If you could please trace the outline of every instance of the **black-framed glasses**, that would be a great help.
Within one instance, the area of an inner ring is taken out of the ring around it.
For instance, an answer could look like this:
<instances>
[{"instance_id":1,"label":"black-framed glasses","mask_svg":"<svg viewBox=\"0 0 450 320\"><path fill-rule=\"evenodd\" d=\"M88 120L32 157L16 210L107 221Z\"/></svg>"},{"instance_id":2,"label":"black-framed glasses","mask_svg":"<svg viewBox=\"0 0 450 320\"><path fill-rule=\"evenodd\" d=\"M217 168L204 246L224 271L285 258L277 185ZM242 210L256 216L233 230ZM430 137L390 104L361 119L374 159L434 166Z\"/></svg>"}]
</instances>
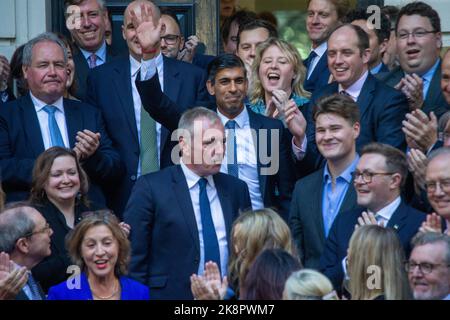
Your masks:
<instances>
[{"instance_id":1,"label":"black-framed glasses","mask_svg":"<svg viewBox=\"0 0 450 320\"><path fill-rule=\"evenodd\" d=\"M426 188L427 192L435 192L437 188L438 185L442 191L443 190L445 192L450 192L450 179L444 179L446 180L436 181L429 181L425 183Z\"/></svg>"},{"instance_id":2,"label":"black-framed glasses","mask_svg":"<svg viewBox=\"0 0 450 320\"><path fill-rule=\"evenodd\" d=\"M404 40L408 39L411 34L415 39L424 37L428 34L432 33L436 33L436 31L430 31L423 29L418 29L411 32L401 31L397 34L397 37L403 40Z\"/></svg>"},{"instance_id":3,"label":"black-framed glasses","mask_svg":"<svg viewBox=\"0 0 450 320\"><path fill-rule=\"evenodd\" d=\"M352 177L355 182L359 177L363 177L362 178L365 183L371 183L373 179L374 176L379 175L391 175L395 173L396 172L375 172L365 171L361 172L359 171L356 171L352 172Z\"/></svg>"},{"instance_id":4,"label":"black-framed glasses","mask_svg":"<svg viewBox=\"0 0 450 320\"><path fill-rule=\"evenodd\" d=\"M50 233L51 228L49 224L47 222L44 227L36 231L33 231L26 234L21 237L22 238L28 238L36 234L43 233Z\"/></svg>"},{"instance_id":5,"label":"black-framed glasses","mask_svg":"<svg viewBox=\"0 0 450 320\"><path fill-rule=\"evenodd\" d=\"M450 265L442 264L422 263L417 263L410 261L406 261L405 264L405 268L406 272L412 272L418 267L420 271L424 274L428 274L432 273L435 268L439 266L441 266L450 267Z\"/></svg>"},{"instance_id":6,"label":"black-framed glasses","mask_svg":"<svg viewBox=\"0 0 450 320\"><path fill-rule=\"evenodd\" d=\"M163 39L166 43L167 44L171 45L175 44L180 36L178 35L169 34L167 35L160 37L161 42Z\"/></svg>"}]
</instances>

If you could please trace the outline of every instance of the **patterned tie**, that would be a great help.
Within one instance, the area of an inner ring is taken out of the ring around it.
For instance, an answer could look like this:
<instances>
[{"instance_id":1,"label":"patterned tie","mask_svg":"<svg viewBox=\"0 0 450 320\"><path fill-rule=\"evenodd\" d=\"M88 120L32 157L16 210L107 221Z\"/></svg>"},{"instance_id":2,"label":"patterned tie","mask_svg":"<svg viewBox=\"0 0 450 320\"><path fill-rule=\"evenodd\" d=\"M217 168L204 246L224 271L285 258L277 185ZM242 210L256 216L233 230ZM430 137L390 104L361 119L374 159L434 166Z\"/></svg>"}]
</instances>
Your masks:
<instances>
[{"instance_id":1,"label":"patterned tie","mask_svg":"<svg viewBox=\"0 0 450 320\"><path fill-rule=\"evenodd\" d=\"M159 170L159 166L157 144L156 123L154 119L145 111L141 104L140 134L140 149L141 171L141 175L157 171Z\"/></svg>"},{"instance_id":2,"label":"patterned tie","mask_svg":"<svg viewBox=\"0 0 450 320\"><path fill-rule=\"evenodd\" d=\"M31 294L31 300L42 300L42 298L38 285L34 279L31 273L32 272L29 272L28 277L27 284L30 290Z\"/></svg>"},{"instance_id":3,"label":"patterned tie","mask_svg":"<svg viewBox=\"0 0 450 320\"><path fill-rule=\"evenodd\" d=\"M237 147L235 129L236 125L236 121L232 120L230 120L225 124L225 128L228 129L227 146L227 164L228 174L233 175L231 176L239 177L239 169L237 159Z\"/></svg>"},{"instance_id":4,"label":"patterned tie","mask_svg":"<svg viewBox=\"0 0 450 320\"><path fill-rule=\"evenodd\" d=\"M55 113L58 109L54 106L50 105L46 105L43 109L48 115L48 124L50 135L51 142L51 146L58 146L65 147L63 139L55 117Z\"/></svg>"},{"instance_id":5,"label":"patterned tie","mask_svg":"<svg viewBox=\"0 0 450 320\"><path fill-rule=\"evenodd\" d=\"M211 261L216 262L220 270L220 253L218 241L212 217L211 212L210 203L208 197L206 188L207 184L207 180L205 178L201 178L198 182L199 186L199 198L201 218L204 249L205 262Z\"/></svg>"},{"instance_id":6,"label":"patterned tie","mask_svg":"<svg viewBox=\"0 0 450 320\"><path fill-rule=\"evenodd\" d=\"M314 58L318 56L316 52L315 51L311 51L309 55L303 62L304 65L309 72L309 69Z\"/></svg>"},{"instance_id":7,"label":"patterned tie","mask_svg":"<svg viewBox=\"0 0 450 320\"><path fill-rule=\"evenodd\" d=\"M338 92L342 95L350 97L350 94L344 90L340 90L342 91Z\"/></svg>"},{"instance_id":8,"label":"patterned tie","mask_svg":"<svg viewBox=\"0 0 450 320\"><path fill-rule=\"evenodd\" d=\"M96 67L97 55L94 53L92 54L88 57L89 67L91 69L92 69Z\"/></svg>"}]
</instances>

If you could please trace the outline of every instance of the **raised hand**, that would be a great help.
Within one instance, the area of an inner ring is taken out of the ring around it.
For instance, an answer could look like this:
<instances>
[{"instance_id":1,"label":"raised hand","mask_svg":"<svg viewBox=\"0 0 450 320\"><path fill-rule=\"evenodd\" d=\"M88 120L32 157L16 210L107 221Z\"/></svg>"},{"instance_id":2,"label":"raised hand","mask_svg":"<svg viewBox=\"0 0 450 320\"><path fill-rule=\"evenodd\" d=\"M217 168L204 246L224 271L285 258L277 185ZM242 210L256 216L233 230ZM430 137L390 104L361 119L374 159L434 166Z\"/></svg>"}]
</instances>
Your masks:
<instances>
[{"instance_id":1,"label":"raised hand","mask_svg":"<svg viewBox=\"0 0 450 320\"><path fill-rule=\"evenodd\" d=\"M192 63L194 57L196 52L196 49L199 43L199 40L197 36L193 35L188 38L188 39L185 43L185 47L178 55L178 59L189 63Z\"/></svg>"},{"instance_id":2,"label":"raised hand","mask_svg":"<svg viewBox=\"0 0 450 320\"><path fill-rule=\"evenodd\" d=\"M406 119L402 123L403 125L402 130L407 138L408 146L411 148L420 148L423 153L427 153L430 148L436 143L438 139L438 135L437 130L438 122L437 118L432 111L429 118L421 109L416 109L406 115Z\"/></svg>"},{"instance_id":3,"label":"raised hand","mask_svg":"<svg viewBox=\"0 0 450 320\"><path fill-rule=\"evenodd\" d=\"M355 229L359 227L359 226L370 225L378 225L384 227L384 222L382 222L378 223L373 213L367 212L364 211L360 217L358 219L358 223L359 224L355 225Z\"/></svg>"},{"instance_id":4,"label":"raised hand","mask_svg":"<svg viewBox=\"0 0 450 320\"><path fill-rule=\"evenodd\" d=\"M158 48L159 48L160 38L163 31L163 24L161 19L155 21L152 8L144 3L140 4L140 14L132 9L130 13L133 25L136 31L136 36L142 50L144 61L149 54L151 59Z\"/></svg>"},{"instance_id":5,"label":"raised hand","mask_svg":"<svg viewBox=\"0 0 450 320\"><path fill-rule=\"evenodd\" d=\"M294 137L294 142L296 146L300 148L303 142L305 135L307 124L306 120L293 99L288 101L288 102L284 111L285 121L289 130Z\"/></svg>"},{"instance_id":6,"label":"raised hand","mask_svg":"<svg viewBox=\"0 0 450 320\"><path fill-rule=\"evenodd\" d=\"M419 190L416 190L416 193L420 193L420 190L425 190L425 178L427 162L427 157L423 152L418 149L411 149L407 156L409 171L413 174L414 178L414 182Z\"/></svg>"},{"instance_id":7,"label":"raised hand","mask_svg":"<svg viewBox=\"0 0 450 320\"><path fill-rule=\"evenodd\" d=\"M100 140L101 136L100 133L95 133L86 129L77 133L76 140L77 141L75 145L74 150L79 158L79 160L84 160L90 157L98 148L100 144Z\"/></svg>"},{"instance_id":8,"label":"raised hand","mask_svg":"<svg viewBox=\"0 0 450 320\"><path fill-rule=\"evenodd\" d=\"M431 213L433 214L428 214L426 218L426 221L424 221L419 229L420 232L431 232L442 233L442 230L441 217L435 213Z\"/></svg>"}]
</instances>

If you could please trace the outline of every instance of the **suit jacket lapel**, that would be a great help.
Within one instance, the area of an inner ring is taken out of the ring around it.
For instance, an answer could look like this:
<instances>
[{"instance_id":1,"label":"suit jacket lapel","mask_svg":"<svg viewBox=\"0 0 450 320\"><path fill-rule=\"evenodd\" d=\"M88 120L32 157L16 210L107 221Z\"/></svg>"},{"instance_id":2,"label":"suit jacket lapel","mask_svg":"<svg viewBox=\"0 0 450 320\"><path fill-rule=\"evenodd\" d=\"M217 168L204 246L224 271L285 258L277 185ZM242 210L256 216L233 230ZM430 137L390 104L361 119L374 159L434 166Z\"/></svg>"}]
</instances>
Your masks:
<instances>
[{"instance_id":1,"label":"suit jacket lapel","mask_svg":"<svg viewBox=\"0 0 450 320\"><path fill-rule=\"evenodd\" d=\"M316 215L312 219L312 221L316 222L316 226L315 226L319 233L319 238L325 241L324 223L323 219L323 215L322 210L323 212L322 202L324 190L323 179L323 175L324 169L322 168L319 175L317 175L317 179L315 179L310 187L311 199L310 203L312 208L310 213Z\"/></svg>"},{"instance_id":2,"label":"suit jacket lapel","mask_svg":"<svg viewBox=\"0 0 450 320\"><path fill-rule=\"evenodd\" d=\"M441 95L440 83L441 79L441 61L440 61L435 71L430 83L425 101L424 100L423 111L426 113L428 113L434 109L435 109L436 105L438 102L439 95Z\"/></svg>"},{"instance_id":3,"label":"suit jacket lapel","mask_svg":"<svg viewBox=\"0 0 450 320\"><path fill-rule=\"evenodd\" d=\"M227 238L228 240L231 232L231 231L233 212L229 198L229 194L227 188L227 187L222 181L220 174L217 174L213 176L213 177L215 185L221 206L224 218L226 229L227 234ZM228 241L228 244L230 244L230 241Z\"/></svg>"},{"instance_id":4,"label":"suit jacket lapel","mask_svg":"<svg viewBox=\"0 0 450 320\"><path fill-rule=\"evenodd\" d=\"M78 110L79 106L74 104L68 99L64 99L64 110L68 136L69 140L70 148L74 147L76 142L76 138L77 132L84 129L83 122L81 116L81 112Z\"/></svg>"},{"instance_id":5,"label":"suit jacket lapel","mask_svg":"<svg viewBox=\"0 0 450 320\"><path fill-rule=\"evenodd\" d=\"M132 135L136 140L137 143L139 143L138 135L136 125L136 119L134 109L133 92L132 94L131 78L130 63L129 59L124 59L122 63L113 69L116 73L113 77L115 88L120 100L122 108L125 114L125 118L127 121L131 131Z\"/></svg>"},{"instance_id":6,"label":"suit jacket lapel","mask_svg":"<svg viewBox=\"0 0 450 320\"><path fill-rule=\"evenodd\" d=\"M175 196L178 200L178 204L189 230L194 244L198 252L200 252L200 244L198 232L197 224L191 198L186 179L180 165L171 167L173 188Z\"/></svg>"},{"instance_id":7,"label":"suit jacket lapel","mask_svg":"<svg viewBox=\"0 0 450 320\"><path fill-rule=\"evenodd\" d=\"M268 165L262 163L259 154L260 150L266 149L268 154L271 154L270 141L270 134L268 131L266 142L267 148L261 148L260 143L265 142L260 140L259 131L263 126L263 124L251 110L248 107L247 109L249 116L250 128L256 132L256 137L252 136L255 148L255 152L257 161L257 170L259 182L260 190L263 200L265 198L267 175L261 175L261 167Z\"/></svg>"},{"instance_id":8,"label":"suit jacket lapel","mask_svg":"<svg viewBox=\"0 0 450 320\"><path fill-rule=\"evenodd\" d=\"M373 95L375 88L376 81L374 77L369 73L369 74L362 88L359 96L357 100L358 105L360 110L361 118L362 119L364 115L369 109L369 105L372 103Z\"/></svg>"},{"instance_id":9,"label":"suit jacket lapel","mask_svg":"<svg viewBox=\"0 0 450 320\"><path fill-rule=\"evenodd\" d=\"M34 105L29 94L19 101L19 105L22 110L23 120L22 118L23 129L27 137L27 139L30 143L36 157L44 151L45 149L39 122Z\"/></svg>"},{"instance_id":10,"label":"suit jacket lapel","mask_svg":"<svg viewBox=\"0 0 450 320\"><path fill-rule=\"evenodd\" d=\"M407 217L407 208L406 204L402 200L399 206L393 214L387 225L387 227L393 228L397 231L401 229L406 223Z\"/></svg>"},{"instance_id":11,"label":"suit jacket lapel","mask_svg":"<svg viewBox=\"0 0 450 320\"><path fill-rule=\"evenodd\" d=\"M353 179L351 183L349 186L345 195L339 211L339 212L343 212L351 210L355 205L357 202L357 197L355 189L353 185Z\"/></svg>"}]
</instances>

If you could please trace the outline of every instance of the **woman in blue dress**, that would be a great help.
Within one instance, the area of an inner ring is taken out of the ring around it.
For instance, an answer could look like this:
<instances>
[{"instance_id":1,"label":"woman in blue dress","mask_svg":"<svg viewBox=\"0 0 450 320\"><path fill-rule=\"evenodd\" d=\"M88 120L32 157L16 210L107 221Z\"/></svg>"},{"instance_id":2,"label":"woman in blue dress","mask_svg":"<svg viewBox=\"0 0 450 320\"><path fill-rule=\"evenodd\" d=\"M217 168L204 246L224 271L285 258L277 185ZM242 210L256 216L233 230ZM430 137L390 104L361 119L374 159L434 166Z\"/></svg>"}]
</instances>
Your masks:
<instances>
[{"instance_id":1,"label":"woman in blue dress","mask_svg":"<svg viewBox=\"0 0 450 320\"><path fill-rule=\"evenodd\" d=\"M76 273L65 281L49 289L48 300L149 300L149 288L125 276L130 258L130 244L126 233L120 226L116 217L106 210L92 212L85 216L69 234L66 243L67 249L72 260L76 266L73 270L79 269L82 273Z\"/></svg>"}]
</instances>

